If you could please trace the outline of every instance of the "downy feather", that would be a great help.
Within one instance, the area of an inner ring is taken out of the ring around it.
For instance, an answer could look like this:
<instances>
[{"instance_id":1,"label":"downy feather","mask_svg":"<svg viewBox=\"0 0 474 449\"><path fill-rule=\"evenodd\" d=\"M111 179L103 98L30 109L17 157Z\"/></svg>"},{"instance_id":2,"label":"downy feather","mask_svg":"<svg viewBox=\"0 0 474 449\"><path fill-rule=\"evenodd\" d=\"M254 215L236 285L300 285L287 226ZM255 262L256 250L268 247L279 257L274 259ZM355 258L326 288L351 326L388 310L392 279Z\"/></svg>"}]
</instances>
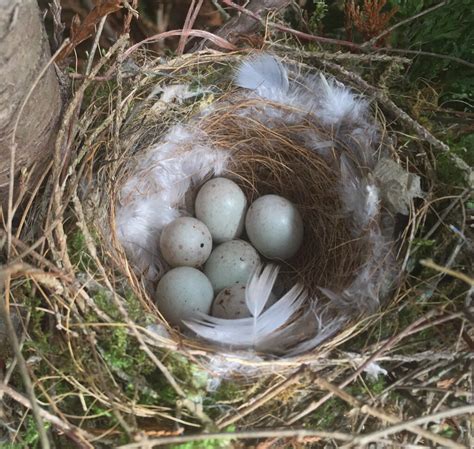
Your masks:
<instances>
[{"instance_id":1,"label":"downy feather","mask_svg":"<svg viewBox=\"0 0 474 449\"><path fill-rule=\"evenodd\" d=\"M253 316L249 318L233 319L224 319L202 314L196 319L183 322L200 337L219 345L225 345L243 349L258 349L261 343L266 342L281 328L287 323L308 297L302 286L297 284L268 309L263 311L275 282L279 267L269 264L262 269L261 267L255 271L247 285L246 292L247 305Z\"/></svg>"},{"instance_id":2,"label":"downy feather","mask_svg":"<svg viewBox=\"0 0 474 449\"><path fill-rule=\"evenodd\" d=\"M264 54L245 60L239 67L236 72L235 79L235 83L240 87L251 90L261 97L272 101L279 102L285 101L289 88L289 82L287 70L279 60L273 56L268 54Z\"/></svg>"},{"instance_id":3,"label":"downy feather","mask_svg":"<svg viewBox=\"0 0 474 449\"><path fill-rule=\"evenodd\" d=\"M207 143L205 134L199 129L177 125L172 127L161 143L150 148L146 156L142 157L134 174L122 188L116 218L118 237L132 262L141 274L149 281L156 281L162 274L165 267L159 251L159 240L163 227L179 216L185 215L184 206L185 194L190 188L210 175L219 175L224 171L229 159L229 153L211 146Z\"/></svg>"},{"instance_id":4,"label":"downy feather","mask_svg":"<svg viewBox=\"0 0 474 449\"><path fill-rule=\"evenodd\" d=\"M379 208L379 196L377 187L357 173L355 168L352 163L345 154L342 154L340 160L340 170L341 198L345 212L352 217L353 225L353 235L357 236L366 229L371 220L376 216Z\"/></svg>"}]
</instances>

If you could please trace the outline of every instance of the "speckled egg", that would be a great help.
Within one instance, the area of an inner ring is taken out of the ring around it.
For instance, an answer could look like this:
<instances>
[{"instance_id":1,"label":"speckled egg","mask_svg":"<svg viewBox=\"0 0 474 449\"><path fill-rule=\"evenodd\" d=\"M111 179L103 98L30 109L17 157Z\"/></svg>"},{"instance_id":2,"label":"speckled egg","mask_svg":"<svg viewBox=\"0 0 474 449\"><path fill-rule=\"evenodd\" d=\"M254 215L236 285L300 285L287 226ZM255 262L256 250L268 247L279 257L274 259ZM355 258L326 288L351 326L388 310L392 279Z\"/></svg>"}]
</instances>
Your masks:
<instances>
[{"instance_id":1,"label":"speckled egg","mask_svg":"<svg viewBox=\"0 0 474 449\"><path fill-rule=\"evenodd\" d=\"M208 258L212 250L212 237L206 225L197 219L190 217L180 217L170 223L163 229L160 240L160 249L163 257L171 267L182 266L198 267L204 264Z\"/></svg>"},{"instance_id":2,"label":"speckled egg","mask_svg":"<svg viewBox=\"0 0 474 449\"><path fill-rule=\"evenodd\" d=\"M242 240L231 240L216 247L212 252L204 268L204 272L208 277L216 293L225 288L237 284L246 285L249 278L260 262L260 258L256 250L248 243Z\"/></svg>"},{"instance_id":3,"label":"speckled egg","mask_svg":"<svg viewBox=\"0 0 474 449\"><path fill-rule=\"evenodd\" d=\"M243 192L235 182L225 178L213 178L202 186L198 193L195 203L195 214L197 218L207 225L215 243L220 243L238 238L242 234L247 206L247 201Z\"/></svg>"},{"instance_id":4,"label":"speckled egg","mask_svg":"<svg viewBox=\"0 0 474 449\"><path fill-rule=\"evenodd\" d=\"M303 239L303 222L300 214L294 205L286 199L277 195L265 195L254 201L247 212L245 224L247 234L251 242L261 254L270 259L287 260L296 254L302 243Z\"/></svg>"},{"instance_id":5,"label":"speckled egg","mask_svg":"<svg viewBox=\"0 0 474 449\"><path fill-rule=\"evenodd\" d=\"M246 286L240 284L236 284L232 286L221 290L214 300L211 310L211 315L219 318L230 319L247 318L252 316L252 315L247 306L245 295L246 290ZM270 296L264 308L265 311L277 301L277 297L271 292Z\"/></svg>"},{"instance_id":6,"label":"speckled egg","mask_svg":"<svg viewBox=\"0 0 474 449\"><path fill-rule=\"evenodd\" d=\"M240 284L236 284L231 287L225 288L219 292L212 305L211 314L215 317L227 319L247 318L252 316L246 304L245 293L246 288L245 285Z\"/></svg>"},{"instance_id":7,"label":"speckled egg","mask_svg":"<svg viewBox=\"0 0 474 449\"><path fill-rule=\"evenodd\" d=\"M167 272L161 279L158 284L156 292L156 299L158 308L168 322L173 325L180 325L182 320L189 319L195 317L198 311L209 315L214 295L213 288L208 278L200 271L194 268L188 267L178 267Z\"/></svg>"}]
</instances>

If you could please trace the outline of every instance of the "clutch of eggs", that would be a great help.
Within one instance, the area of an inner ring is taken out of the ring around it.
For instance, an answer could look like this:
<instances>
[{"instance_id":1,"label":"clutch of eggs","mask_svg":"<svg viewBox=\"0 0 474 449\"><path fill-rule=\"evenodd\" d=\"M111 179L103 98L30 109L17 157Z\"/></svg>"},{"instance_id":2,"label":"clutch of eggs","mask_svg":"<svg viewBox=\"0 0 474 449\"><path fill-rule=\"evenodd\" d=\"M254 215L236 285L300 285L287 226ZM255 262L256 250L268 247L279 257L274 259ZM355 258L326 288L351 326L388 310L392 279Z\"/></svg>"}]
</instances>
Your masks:
<instances>
[{"instance_id":1,"label":"clutch of eggs","mask_svg":"<svg viewBox=\"0 0 474 449\"><path fill-rule=\"evenodd\" d=\"M277 195L264 195L253 202L249 207L244 193L236 183L226 178L218 177L208 181L200 188L195 201L195 217L180 217L168 224L162 231L160 239L160 249L162 257L173 268L160 279L156 291L156 300L160 311L170 324L179 326L182 320L191 318L200 312L222 318L231 319L251 316L246 304L245 291L248 280L261 262L261 256L273 260L285 260L294 256L302 244L303 236L303 221L296 207L289 200ZM249 242L240 239L245 229Z\"/></svg>"}]
</instances>

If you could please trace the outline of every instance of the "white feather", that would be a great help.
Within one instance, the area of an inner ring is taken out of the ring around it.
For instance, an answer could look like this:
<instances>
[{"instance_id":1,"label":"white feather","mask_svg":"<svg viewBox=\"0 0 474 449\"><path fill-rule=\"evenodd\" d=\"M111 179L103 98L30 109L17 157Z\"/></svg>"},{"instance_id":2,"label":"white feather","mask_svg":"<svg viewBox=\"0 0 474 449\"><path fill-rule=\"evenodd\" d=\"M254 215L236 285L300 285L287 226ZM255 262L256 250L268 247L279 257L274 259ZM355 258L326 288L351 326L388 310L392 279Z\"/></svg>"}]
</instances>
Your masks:
<instances>
[{"instance_id":1,"label":"white feather","mask_svg":"<svg viewBox=\"0 0 474 449\"><path fill-rule=\"evenodd\" d=\"M210 175L219 175L224 171L229 159L229 152L210 146L207 142L207 137L203 131L195 128L176 125L168 133L161 142L149 149L146 155L142 156L132 176L121 190L116 218L118 237L135 267L150 281L156 281L161 275L165 266L161 259L159 249L159 240L163 227L179 216L186 215L184 200L187 191Z\"/></svg>"},{"instance_id":2,"label":"white feather","mask_svg":"<svg viewBox=\"0 0 474 449\"><path fill-rule=\"evenodd\" d=\"M328 81L324 75L320 72L320 112L319 117L325 124L332 125L337 125L344 121L349 122L351 121L356 123L360 121L361 116L365 113L367 106L365 102L356 98L350 89L338 83L332 79Z\"/></svg>"},{"instance_id":3,"label":"white feather","mask_svg":"<svg viewBox=\"0 0 474 449\"><path fill-rule=\"evenodd\" d=\"M378 212L379 208L379 196L377 187L369 182L358 173L352 163L345 154L342 154L340 160L340 169L341 199L346 213L352 215L353 225L353 232L356 237L369 226L368 225Z\"/></svg>"},{"instance_id":4,"label":"white feather","mask_svg":"<svg viewBox=\"0 0 474 449\"><path fill-rule=\"evenodd\" d=\"M302 286L298 284L291 289L279 300L265 311L263 311L275 282L278 268L272 265L267 265L263 270L259 269L253 274L247 285L246 300L254 317L238 319L222 319L203 314L197 319L183 322L200 337L219 345L231 346L236 348L257 349L264 344L268 349L268 342L278 335L278 330L285 326L307 298L307 294Z\"/></svg>"},{"instance_id":5,"label":"white feather","mask_svg":"<svg viewBox=\"0 0 474 449\"><path fill-rule=\"evenodd\" d=\"M272 101L279 102L286 99L289 88L289 82L287 69L281 63L277 58L269 54L263 54L246 60L240 65L236 72L235 79L236 85L243 88L252 90L261 97Z\"/></svg>"}]
</instances>

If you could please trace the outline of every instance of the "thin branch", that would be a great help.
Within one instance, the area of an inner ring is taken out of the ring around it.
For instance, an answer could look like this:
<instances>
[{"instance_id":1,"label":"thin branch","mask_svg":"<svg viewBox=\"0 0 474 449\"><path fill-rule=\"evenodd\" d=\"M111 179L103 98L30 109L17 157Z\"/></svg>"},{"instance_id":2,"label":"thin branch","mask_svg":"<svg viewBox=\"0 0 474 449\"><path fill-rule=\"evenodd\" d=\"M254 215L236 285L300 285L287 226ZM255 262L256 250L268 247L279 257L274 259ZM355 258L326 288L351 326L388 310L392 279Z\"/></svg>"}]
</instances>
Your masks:
<instances>
[{"instance_id":1,"label":"thin branch","mask_svg":"<svg viewBox=\"0 0 474 449\"><path fill-rule=\"evenodd\" d=\"M349 48L361 50L361 46L352 42L335 39L327 38L313 35L298 31L276 23L267 21L265 20L257 14L237 4L230 0L222 0L222 3L235 9L238 11L251 17L258 22L263 26L271 26L276 29L280 31L289 33L301 38L307 40L330 44L344 46Z\"/></svg>"},{"instance_id":2,"label":"thin branch","mask_svg":"<svg viewBox=\"0 0 474 449\"><path fill-rule=\"evenodd\" d=\"M472 287L474 287L474 279L458 271L453 270L446 267L441 266L437 264L430 259L425 259L420 261L420 264L427 267L435 270L449 275L463 281L468 284Z\"/></svg>"},{"instance_id":3,"label":"thin branch","mask_svg":"<svg viewBox=\"0 0 474 449\"><path fill-rule=\"evenodd\" d=\"M456 416L474 413L474 405L468 405L421 417L408 421L365 435L357 437L351 442L351 446L362 447L371 442L379 440L388 436L402 431L409 430L409 427L416 425L420 425L425 424L431 421L436 421ZM460 447L467 449L467 446L461 445ZM364 412L364 407L360 410Z\"/></svg>"},{"instance_id":4,"label":"thin branch","mask_svg":"<svg viewBox=\"0 0 474 449\"><path fill-rule=\"evenodd\" d=\"M383 421L393 424L401 423L401 419L396 416L387 414L382 410L376 408L365 404L340 388L321 378L317 378L316 384L329 391L330 391L353 407L358 408L365 413ZM444 447L454 449L463 449L464 446L456 443L451 440L435 434L415 425L407 426L407 430L423 437L443 446ZM353 446L350 442L348 446Z\"/></svg>"},{"instance_id":5,"label":"thin branch","mask_svg":"<svg viewBox=\"0 0 474 449\"><path fill-rule=\"evenodd\" d=\"M412 54L418 56L426 56L449 60L468 67L470 68L474 68L474 63L472 63L460 58L444 54L435 53L433 52L429 52L418 50L401 49L382 47L384 48L374 48L373 50L377 52L381 52L381 51L394 53L407 54Z\"/></svg>"},{"instance_id":6,"label":"thin branch","mask_svg":"<svg viewBox=\"0 0 474 449\"><path fill-rule=\"evenodd\" d=\"M227 432L217 433L203 433L192 435L188 435L164 437L156 439L150 439L140 442L123 445L116 449L150 449L157 446L161 446L171 444L176 444L194 441L200 441L212 439L227 440L270 438L274 437L281 438L295 438L302 439L308 437L315 437L327 440L351 441L353 438L350 434L346 434L341 432L332 432L316 431L305 429L266 429L262 430L256 430L236 432L231 433Z\"/></svg>"},{"instance_id":7,"label":"thin branch","mask_svg":"<svg viewBox=\"0 0 474 449\"><path fill-rule=\"evenodd\" d=\"M85 74L87 76L89 75L92 68L92 66L95 54L99 44L100 38L102 34L103 29L108 16L107 15L103 17L102 18L99 24L89 56L87 63Z\"/></svg>"},{"instance_id":8,"label":"thin branch","mask_svg":"<svg viewBox=\"0 0 474 449\"><path fill-rule=\"evenodd\" d=\"M373 47L375 43L383 37L390 33L394 30L402 26L439 8L446 5L448 2L445 0L440 3L429 8L413 16L403 20L385 30L377 36L374 37L362 45L362 47Z\"/></svg>"},{"instance_id":9,"label":"thin branch","mask_svg":"<svg viewBox=\"0 0 474 449\"><path fill-rule=\"evenodd\" d=\"M471 68L474 68L474 64L462 59L448 55L414 50L409 50L389 48L378 48L372 47L367 44L360 45L352 42L322 37L298 31L276 23L263 20L260 16L237 4L229 0L222 0L224 4L228 5L241 12L255 19L263 25L270 26L280 31L292 34L297 37L306 40L329 44L342 46L365 52L373 51L378 52L384 51L405 54L411 54L434 57L445 59L464 65Z\"/></svg>"},{"instance_id":10,"label":"thin branch","mask_svg":"<svg viewBox=\"0 0 474 449\"><path fill-rule=\"evenodd\" d=\"M183 55L185 47L189 35L188 33L193 27L203 3L203 0L198 0L198 4L195 6L195 0L192 0L191 4L188 11L183 28L183 34L181 34L177 50L177 55Z\"/></svg>"}]
</instances>

